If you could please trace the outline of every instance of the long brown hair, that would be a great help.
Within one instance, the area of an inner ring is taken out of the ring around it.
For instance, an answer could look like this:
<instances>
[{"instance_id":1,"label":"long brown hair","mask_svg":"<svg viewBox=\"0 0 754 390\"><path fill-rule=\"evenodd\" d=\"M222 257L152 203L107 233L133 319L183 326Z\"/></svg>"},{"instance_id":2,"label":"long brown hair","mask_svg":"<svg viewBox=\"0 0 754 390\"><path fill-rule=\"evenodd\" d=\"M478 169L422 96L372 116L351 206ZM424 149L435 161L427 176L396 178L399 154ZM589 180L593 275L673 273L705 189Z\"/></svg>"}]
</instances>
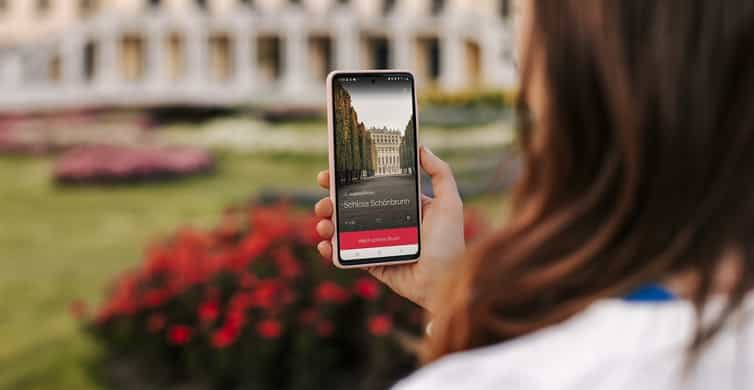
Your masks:
<instances>
[{"instance_id":1,"label":"long brown hair","mask_svg":"<svg viewBox=\"0 0 754 390\"><path fill-rule=\"evenodd\" d=\"M726 308L713 323L697 321L697 333L689 350L696 353L710 340L741 303L754 284L754 2L746 0L543 0L531 2L532 28L522 65L522 109L532 89L536 64L540 67L546 92L545 112L532 119L533 127L522 131L521 142L525 157L525 173L516 187L512 219L500 230L474 248L443 291L445 305L435 316L432 334L426 342L425 361L432 361L447 354L511 339L566 320L601 298L620 296L648 282L658 282L671 275L690 271L699 278L692 298L699 314L713 291L715 275L727 254L733 254L740 273L729 290Z\"/></svg>"}]
</instances>

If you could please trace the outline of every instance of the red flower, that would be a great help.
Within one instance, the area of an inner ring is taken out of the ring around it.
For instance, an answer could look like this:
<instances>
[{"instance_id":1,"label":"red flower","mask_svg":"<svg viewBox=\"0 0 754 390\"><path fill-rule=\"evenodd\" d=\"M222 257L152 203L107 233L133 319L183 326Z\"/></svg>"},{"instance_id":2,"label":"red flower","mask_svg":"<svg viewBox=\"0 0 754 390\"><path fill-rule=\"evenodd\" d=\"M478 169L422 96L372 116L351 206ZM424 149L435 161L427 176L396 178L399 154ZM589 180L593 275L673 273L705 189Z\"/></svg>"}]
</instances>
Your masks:
<instances>
[{"instance_id":1,"label":"red flower","mask_svg":"<svg viewBox=\"0 0 754 390\"><path fill-rule=\"evenodd\" d=\"M224 327L240 331L240 330L246 322L247 318L245 312L239 309L230 309L226 315L225 323Z\"/></svg>"},{"instance_id":2,"label":"red flower","mask_svg":"<svg viewBox=\"0 0 754 390\"><path fill-rule=\"evenodd\" d=\"M86 303L81 300L75 300L70 303L69 310L71 314L75 319L80 320L86 317L88 311Z\"/></svg>"},{"instance_id":3,"label":"red flower","mask_svg":"<svg viewBox=\"0 0 754 390\"><path fill-rule=\"evenodd\" d=\"M266 339L274 339L279 337L282 332L282 328L280 322L276 320L268 319L260 322L257 327L257 331L260 335L262 337Z\"/></svg>"},{"instance_id":4,"label":"red flower","mask_svg":"<svg viewBox=\"0 0 754 390\"><path fill-rule=\"evenodd\" d=\"M220 306L219 302L215 299L210 299L200 304L197 312L199 319L203 322L212 322L218 317L220 310Z\"/></svg>"},{"instance_id":5,"label":"red flower","mask_svg":"<svg viewBox=\"0 0 754 390\"><path fill-rule=\"evenodd\" d=\"M166 290L162 289L163 290L151 290L147 292L144 296L144 302L147 307L156 307L160 306L168 300L171 294Z\"/></svg>"},{"instance_id":6,"label":"red flower","mask_svg":"<svg viewBox=\"0 0 754 390\"><path fill-rule=\"evenodd\" d=\"M290 249L288 247L284 247L277 251L275 255L275 259L279 269L280 274L285 278L292 279L298 277L301 273L301 268Z\"/></svg>"},{"instance_id":7,"label":"red flower","mask_svg":"<svg viewBox=\"0 0 754 390\"><path fill-rule=\"evenodd\" d=\"M240 256L233 256L228 259L231 261L230 268L236 272L240 272L246 269L250 263L258 257L268 249L271 243L267 237L259 234L251 234L242 241L239 248L239 252Z\"/></svg>"},{"instance_id":8,"label":"red flower","mask_svg":"<svg viewBox=\"0 0 754 390\"><path fill-rule=\"evenodd\" d=\"M326 281L321 283L317 288L315 293L317 302L323 303L326 302L343 303L349 298L348 293L346 290L337 284L331 281Z\"/></svg>"},{"instance_id":9,"label":"red flower","mask_svg":"<svg viewBox=\"0 0 754 390\"><path fill-rule=\"evenodd\" d=\"M255 306L268 309L272 307L277 300L279 290L280 290L278 283L272 280L259 281L257 289L252 292L251 299L251 304Z\"/></svg>"},{"instance_id":10,"label":"red flower","mask_svg":"<svg viewBox=\"0 0 754 390\"><path fill-rule=\"evenodd\" d=\"M355 286L355 290L356 294L365 299L370 301L374 300L378 298L380 294L380 287L374 279L367 277L362 277L356 281Z\"/></svg>"},{"instance_id":11,"label":"red flower","mask_svg":"<svg viewBox=\"0 0 754 390\"><path fill-rule=\"evenodd\" d=\"M318 317L318 313L315 309L311 308L302 311L299 315L299 320L305 325L310 325L314 323L317 319Z\"/></svg>"},{"instance_id":12,"label":"red flower","mask_svg":"<svg viewBox=\"0 0 754 390\"><path fill-rule=\"evenodd\" d=\"M316 331L319 336L324 337L328 337L332 335L334 331L334 326L332 322L328 320L322 320L317 324Z\"/></svg>"},{"instance_id":13,"label":"red flower","mask_svg":"<svg viewBox=\"0 0 754 390\"><path fill-rule=\"evenodd\" d=\"M191 340L193 332L191 328L185 325L174 325L169 328L167 335L168 343L175 345L185 345Z\"/></svg>"},{"instance_id":14,"label":"red flower","mask_svg":"<svg viewBox=\"0 0 754 390\"><path fill-rule=\"evenodd\" d=\"M160 313L153 313L148 317L147 322L147 330L151 333L157 333L164 329L166 323L166 319L164 315Z\"/></svg>"},{"instance_id":15,"label":"red flower","mask_svg":"<svg viewBox=\"0 0 754 390\"><path fill-rule=\"evenodd\" d=\"M225 326L220 329L214 332L212 336L212 343L213 347L220 349L225 348L229 346L235 342L240 332L239 329L233 326Z\"/></svg>"},{"instance_id":16,"label":"red flower","mask_svg":"<svg viewBox=\"0 0 754 390\"><path fill-rule=\"evenodd\" d=\"M252 288L257 281L258 280L255 275L246 272L242 273L238 276L238 283L240 287L244 289L248 289Z\"/></svg>"},{"instance_id":17,"label":"red flower","mask_svg":"<svg viewBox=\"0 0 754 390\"><path fill-rule=\"evenodd\" d=\"M391 331L393 326L391 318L385 314L374 316L369 319L368 328L371 333L376 336L382 336L387 335Z\"/></svg>"},{"instance_id":18,"label":"red flower","mask_svg":"<svg viewBox=\"0 0 754 390\"><path fill-rule=\"evenodd\" d=\"M314 216L311 216L301 221L302 231L300 235L305 244L312 246L316 246L319 241L322 239L316 229L316 225L317 225L320 219Z\"/></svg>"},{"instance_id":19,"label":"red flower","mask_svg":"<svg viewBox=\"0 0 754 390\"><path fill-rule=\"evenodd\" d=\"M245 292L241 291L235 293L230 299L228 307L229 307L229 310L241 311L245 310L252 305L253 298L253 292Z\"/></svg>"}]
</instances>

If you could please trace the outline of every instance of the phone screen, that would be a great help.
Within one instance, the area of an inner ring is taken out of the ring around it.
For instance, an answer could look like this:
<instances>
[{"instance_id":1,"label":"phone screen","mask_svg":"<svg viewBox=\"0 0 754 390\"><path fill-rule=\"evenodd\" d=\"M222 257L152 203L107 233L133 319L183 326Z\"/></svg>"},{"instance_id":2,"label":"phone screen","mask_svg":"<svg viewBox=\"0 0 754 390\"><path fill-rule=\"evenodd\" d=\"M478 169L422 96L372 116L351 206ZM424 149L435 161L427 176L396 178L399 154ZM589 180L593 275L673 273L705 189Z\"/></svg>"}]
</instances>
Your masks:
<instances>
[{"instance_id":1,"label":"phone screen","mask_svg":"<svg viewBox=\"0 0 754 390\"><path fill-rule=\"evenodd\" d=\"M338 250L342 263L351 265L416 259L420 252L418 165L416 141L416 118L413 77L407 73L385 73L381 74L338 74L332 81L335 177L338 236Z\"/></svg>"}]
</instances>

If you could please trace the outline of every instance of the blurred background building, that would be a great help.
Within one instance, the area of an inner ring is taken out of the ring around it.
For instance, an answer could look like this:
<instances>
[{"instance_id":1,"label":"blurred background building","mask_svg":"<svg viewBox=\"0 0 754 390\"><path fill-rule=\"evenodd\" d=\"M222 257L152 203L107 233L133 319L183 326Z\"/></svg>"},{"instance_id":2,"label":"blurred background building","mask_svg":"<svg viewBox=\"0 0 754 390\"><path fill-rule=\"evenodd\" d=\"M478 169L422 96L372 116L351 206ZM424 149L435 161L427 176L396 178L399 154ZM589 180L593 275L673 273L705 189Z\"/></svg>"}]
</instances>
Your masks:
<instances>
[{"instance_id":1,"label":"blurred background building","mask_svg":"<svg viewBox=\"0 0 754 390\"><path fill-rule=\"evenodd\" d=\"M509 87L516 83L513 56L513 7L509 0L143 0L0 0L0 111L14 111L32 106L36 109L59 109L99 106L216 105L274 104L281 102L306 106L322 105L324 93L323 81L331 69L401 68L415 71L421 88L448 92L474 88Z\"/></svg>"}]
</instances>

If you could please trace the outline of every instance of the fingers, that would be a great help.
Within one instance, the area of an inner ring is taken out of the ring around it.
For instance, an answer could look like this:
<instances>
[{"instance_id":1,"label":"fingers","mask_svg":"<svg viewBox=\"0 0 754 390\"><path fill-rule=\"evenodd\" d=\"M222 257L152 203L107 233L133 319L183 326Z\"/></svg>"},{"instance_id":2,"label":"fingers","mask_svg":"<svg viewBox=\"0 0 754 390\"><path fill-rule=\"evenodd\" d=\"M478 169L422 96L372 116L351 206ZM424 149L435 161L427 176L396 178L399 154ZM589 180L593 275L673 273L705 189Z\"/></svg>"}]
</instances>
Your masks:
<instances>
[{"instance_id":1,"label":"fingers","mask_svg":"<svg viewBox=\"0 0 754 390\"><path fill-rule=\"evenodd\" d=\"M433 199L423 194L421 196L421 201L422 215L424 215L426 208L432 204Z\"/></svg>"},{"instance_id":2,"label":"fingers","mask_svg":"<svg viewBox=\"0 0 754 390\"><path fill-rule=\"evenodd\" d=\"M329 197L327 197L322 199L315 204L314 211L316 216L320 218L331 218L333 211L333 207L332 202Z\"/></svg>"},{"instance_id":3,"label":"fingers","mask_svg":"<svg viewBox=\"0 0 754 390\"><path fill-rule=\"evenodd\" d=\"M329 241L332 237L334 233L334 223L329 219L332 215L333 211L332 203L329 197L326 197L317 202L314 207L315 215L320 218L324 218L317 223L316 228L317 232L324 241L319 242L317 246L318 251L324 258L332 258L332 246ZM329 176L326 170L318 174L318 181L321 186L323 182L329 182Z\"/></svg>"},{"instance_id":4,"label":"fingers","mask_svg":"<svg viewBox=\"0 0 754 390\"><path fill-rule=\"evenodd\" d=\"M433 199L430 197L424 194L421 194L421 200L422 206L425 206L431 203Z\"/></svg>"},{"instance_id":5,"label":"fingers","mask_svg":"<svg viewBox=\"0 0 754 390\"><path fill-rule=\"evenodd\" d=\"M428 148L421 146L421 167L431 176L433 190L437 198L455 197L459 197L457 186L451 168L447 163L436 156Z\"/></svg>"},{"instance_id":6,"label":"fingers","mask_svg":"<svg viewBox=\"0 0 754 390\"><path fill-rule=\"evenodd\" d=\"M320 237L327 240L333 237L334 231L334 226L331 220L324 219L318 222L316 226L316 230Z\"/></svg>"},{"instance_id":7,"label":"fingers","mask_svg":"<svg viewBox=\"0 0 754 390\"><path fill-rule=\"evenodd\" d=\"M329 189L330 185L330 180L329 171L327 170L322 170L317 176L317 181L320 187L324 188L325 189Z\"/></svg>"},{"instance_id":8,"label":"fingers","mask_svg":"<svg viewBox=\"0 0 754 390\"><path fill-rule=\"evenodd\" d=\"M331 258L332 256L332 246L330 242L328 241L321 241L317 246L317 248L319 252L323 257L327 258Z\"/></svg>"}]
</instances>

